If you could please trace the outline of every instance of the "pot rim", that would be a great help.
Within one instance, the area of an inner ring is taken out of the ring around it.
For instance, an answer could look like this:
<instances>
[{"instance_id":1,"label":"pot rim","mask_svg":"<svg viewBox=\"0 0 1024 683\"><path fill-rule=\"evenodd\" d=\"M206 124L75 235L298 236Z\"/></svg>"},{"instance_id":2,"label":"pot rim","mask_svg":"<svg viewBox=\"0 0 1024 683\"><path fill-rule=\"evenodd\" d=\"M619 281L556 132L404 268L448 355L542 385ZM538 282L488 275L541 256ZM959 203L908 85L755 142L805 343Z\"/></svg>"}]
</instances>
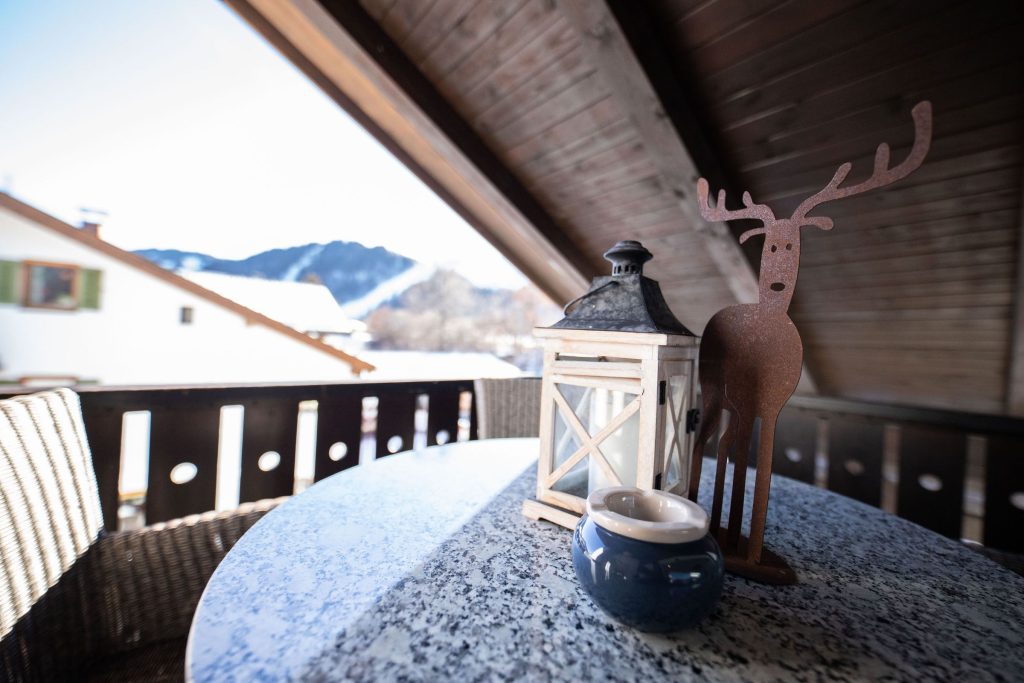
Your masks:
<instances>
[{"instance_id":1,"label":"pot rim","mask_svg":"<svg viewBox=\"0 0 1024 683\"><path fill-rule=\"evenodd\" d=\"M611 532L639 541L666 544L687 543L702 539L709 531L709 521L707 513L696 503L680 496L662 491L619 486L599 489L589 495L586 502L586 513L597 525ZM630 517L629 512L639 515Z\"/></svg>"}]
</instances>

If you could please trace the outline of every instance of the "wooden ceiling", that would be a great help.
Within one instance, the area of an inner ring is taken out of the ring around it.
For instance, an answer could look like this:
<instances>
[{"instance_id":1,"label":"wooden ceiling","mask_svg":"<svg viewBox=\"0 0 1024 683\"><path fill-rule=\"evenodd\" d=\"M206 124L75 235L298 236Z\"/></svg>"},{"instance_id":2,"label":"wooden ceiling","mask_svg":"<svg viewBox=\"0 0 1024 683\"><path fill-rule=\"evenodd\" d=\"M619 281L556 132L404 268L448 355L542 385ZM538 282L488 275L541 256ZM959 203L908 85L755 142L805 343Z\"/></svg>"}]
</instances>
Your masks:
<instances>
[{"instance_id":1,"label":"wooden ceiling","mask_svg":"<svg viewBox=\"0 0 1024 683\"><path fill-rule=\"evenodd\" d=\"M708 225L696 211L695 180L701 174L728 191L733 207L744 189L783 216L828 181L840 162L854 161L851 182L867 176L876 144L888 140L900 161L914 135L909 109L922 98L933 101L935 134L931 152L919 172L891 188L830 205L823 213L836 219L831 233L805 227L800 278L790 313L804 337L806 366L822 394L992 412L1024 413L1024 336L1017 334L1024 119L1024 17L1017 2L846 0L365 0L227 0L250 22L417 172L538 284L561 300L584 279L607 270L600 255L618 239L638 238L656 254L646 272L660 281L673 310L696 333L720 307L755 298L758 245L741 252L734 237L751 225ZM471 191L502 205L498 218L483 215Z\"/></svg>"}]
</instances>

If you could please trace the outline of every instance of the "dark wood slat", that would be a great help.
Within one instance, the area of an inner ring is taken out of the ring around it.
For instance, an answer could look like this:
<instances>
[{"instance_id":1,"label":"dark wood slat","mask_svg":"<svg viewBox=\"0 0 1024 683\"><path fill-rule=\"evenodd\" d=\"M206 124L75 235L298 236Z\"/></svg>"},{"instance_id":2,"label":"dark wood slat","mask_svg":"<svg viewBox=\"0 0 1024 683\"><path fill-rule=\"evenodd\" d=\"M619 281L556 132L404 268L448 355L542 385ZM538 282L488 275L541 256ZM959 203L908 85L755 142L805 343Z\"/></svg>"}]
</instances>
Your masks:
<instances>
[{"instance_id":1,"label":"dark wood slat","mask_svg":"<svg viewBox=\"0 0 1024 683\"><path fill-rule=\"evenodd\" d=\"M1008 344L1009 366L1005 381L1006 387L1006 412L1016 415L1024 415L1024 209L1023 207L1013 225L1013 233L1016 240L1016 268L1017 274L1015 286L1013 290L1014 305L1013 310L1013 324ZM1024 193L1024 178L1018 178L1021 188Z\"/></svg>"},{"instance_id":2,"label":"dark wood slat","mask_svg":"<svg viewBox=\"0 0 1024 683\"><path fill-rule=\"evenodd\" d=\"M865 27L870 27L874 34L892 31L898 34L915 22L931 20L951 0L937 0L929 3L929 13L922 12L919 3L896 1L866 2L804 31L796 33L737 63L720 71L706 83L704 90L710 101L724 101L754 84L766 84L789 73L807 69L822 59L822 44L829 45L829 56L840 54L865 42ZM729 7L733 3L722 3Z\"/></svg>"},{"instance_id":3,"label":"dark wood slat","mask_svg":"<svg viewBox=\"0 0 1024 683\"><path fill-rule=\"evenodd\" d=\"M935 225L920 225L921 235L902 240L894 239L887 243L863 239L859 233L837 247L833 240L821 241L821 247L801 253L801 265L844 262L843 256L849 253L851 260L869 261L892 254L910 255L941 250L953 250L974 244L979 246L1006 245L1008 239L1014 237L1013 225L1005 219L987 221L993 226L989 229L983 228L965 229L967 221L956 219L937 220ZM1008 212L995 212L998 219ZM946 233L939 235L940 229ZM971 238L977 238L972 243Z\"/></svg>"},{"instance_id":4,"label":"dark wood slat","mask_svg":"<svg viewBox=\"0 0 1024 683\"><path fill-rule=\"evenodd\" d=\"M524 115L497 129L485 131L484 136L487 141L499 147L513 147L524 143L576 114L586 110L607 97L609 92L601 78L594 73L586 76L539 104Z\"/></svg>"},{"instance_id":5,"label":"dark wood slat","mask_svg":"<svg viewBox=\"0 0 1024 683\"><path fill-rule=\"evenodd\" d=\"M533 138L517 145L506 148L502 156L513 166L549 157L588 140L615 126L623 126L632 127L610 95L592 106L574 114Z\"/></svg>"},{"instance_id":6,"label":"dark wood slat","mask_svg":"<svg viewBox=\"0 0 1024 683\"><path fill-rule=\"evenodd\" d=\"M479 436L478 432L479 422L476 397L475 392L470 391L471 395L470 420L469 440L477 440Z\"/></svg>"},{"instance_id":7,"label":"dark wood slat","mask_svg":"<svg viewBox=\"0 0 1024 683\"><path fill-rule=\"evenodd\" d=\"M574 207L556 207L557 215L569 217L574 221L592 227L585 232L596 235L602 235L615 231L616 225L627 224L638 227L642 225L661 225L667 222L666 216L671 216L678 224L682 224L684 217L677 202L673 202L667 190L661 186L658 177L647 177L639 180L630 186L615 193L617 198L616 202L603 202L599 200L583 201Z\"/></svg>"},{"instance_id":8,"label":"dark wood slat","mask_svg":"<svg viewBox=\"0 0 1024 683\"><path fill-rule=\"evenodd\" d=\"M360 0L360 2L366 10L378 23L396 3L396 0Z\"/></svg>"},{"instance_id":9,"label":"dark wood slat","mask_svg":"<svg viewBox=\"0 0 1024 683\"><path fill-rule=\"evenodd\" d=\"M377 22L381 28L386 32L395 43L401 44L409 34L423 18L437 0L397 0Z\"/></svg>"},{"instance_id":10,"label":"dark wood slat","mask_svg":"<svg viewBox=\"0 0 1024 683\"><path fill-rule=\"evenodd\" d=\"M963 385L965 391L975 388L995 393L1000 392L998 379L1003 376L998 365L985 372L969 367L942 367L941 371L930 372L923 368L909 368L900 365L897 359L886 360L882 359L875 363L852 359L837 354L835 361L828 368L829 376L834 377L844 376L853 384L864 382L876 382L881 386L893 386L904 385L911 388L917 384L938 388L947 382L955 382Z\"/></svg>"},{"instance_id":11,"label":"dark wood slat","mask_svg":"<svg viewBox=\"0 0 1024 683\"><path fill-rule=\"evenodd\" d=\"M548 200L555 199L566 208L571 208L576 202L592 200L605 192L610 193L630 186L642 178L654 175L656 171L640 144L632 142L633 153L626 153L625 148L616 150L617 161L611 162L612 153L607 154L604 159L584 168L564 170L545 181L538 181L534 191L543 193Z\"/></svg>"},{"instance_id":12,"label":"dark wood slat","mask_svg":"<svg viewBox=\"0 0 1024 683\"><path fill-rule=\"evenodd\" d=\"M244 410L239 502L246 502L291 495L294 488L295 453L298 413L298 403L291 399L277 399L269 396L263 399L248 401L243 404ZM259 460L262 455L271 451L278 452L281 461L275 469L265 472L259 468Z\"/></svg>"},{"instance_id":13,"label":"dark wood slat","mask_svg":"<svg viewBox=\"0 0 1024 683\"><path fill-rule=\"evenodd\" d=\"M446 37L456 33L456 29L465 19L468 13L476 3L469 3L462 0L435 0L433 4L411 32L400 43L406 55L415 63L422 62Z\"/></svg>"},{"instance_id":14,"label":"dark wood slat","mask_svg":"<svg viewBox=\"0 0 1024 683\"><path fill-rule=\"evenodd\" d=\"M841 386L848 387L850 395L870 400L927 406L932 405L930 397L941 396L941 388L952 381L959 384L957 396L964 402L960 406L967 408L971 399L981 399L995 401L1002 400L1002 388L984 380L974 380L970 377L965 376L943 380L934 378L926 374L915 376L908 375L896 378L887 373L862 368L854 369L834 368L830 365L823 373L824 383L827 388L833 386L830 382L841 382Z\"/></svg>"},{"instance_id":15,"label":"dark wood slat","mask_svg":"<svg viewBox=\"0 0 1024 683\"><path fill-rule=\"evenodd\" d=\"M806 300L809 304L816 301L855 302L863 300L878 301L886 298L887 294L891 293L895 301L922 299L961 295L969 296L973 295L996 294L1012 290L1014 280L1003 273L999 276L977 280L968 280L926 283L906 283L897 287L881 286L862 286L855 289L807 290L801 292L801 301Z\"/></svg>"},{"instance_id":16,"label":"dark wood slat","mask_svg":"<svg viewBox=\"0 0 1024 683\"><path fill-rule=\"evenodd\" d=\"M792 35L797 34L816 24L845 11L862 0L832 0L828 3L815 0L791 0L779 4L760 15L751 18L727 33L720 35L714 40L690 52L689 57L702 74L713 74L755 54Z\"/></svg>"},{"instance_id":17,"label":"dark wood slat","mask_svg":"<svg viewBox=\"0 0 1024 683\"><path fill-rule=\"evenodd\" d=\"M517 85L501 90L491 104L485 108L474 106L475 114L470 118L475 128L484 131L499 130L526 116L542 104L575 85L593 70L586 61L582 49L574 45L567 52L549 63L541 63L533 73L524 74Z\"/></svg>"},{"instance_id":18,"label":"dark wood slat","mask_svg":"<svg viewBox=\"0 0 1024 683\"><path fill-rule=\"evenodd\" d=\"M963 500L967 441L964 432L904 426L900 429L899 474L897 513L901 516L944 535L954 538L960 538L963 513ZM940 489L930 491L926 486L937 483Z\"/></svg>"},{"instance_id":19,"label":"dark wood slat","mask_svg":"<svg viewBox=\"0 0 1024 683\"><path fill-rule=\"evenodd\" d=\"M984 544L995 548L1020 553L1024 552L1024 506L1024 465L1024 437L1002 437L989 437L987 450L985 491Z\"/></svg>"},{"instance_id":20,"label":"dark wood slat","mask_svg":"<svg viewBox=\"0 0 1024 683\"><path fill-rule=\"evenodd\" d=\"M83 418L90 447L104 521L105 528L109 531L118 530L119 479L122 439L124 407L103 401L89 400L93 397L85 394L81 399Z\"/></svg>"},{"instance_id":21,"label":"dark wood slat","mask_svg":"<svg viewBox=\"0 0 1024 683\"><path fill-rule=\"evenodd\" d=\"M475 4L452 31L445 32L441 41L419 64L420 69L435 82L458 65L462 63L483 44L495 40L494 34L527 3L523 0L482 0Z\"/></svg>"},{"instance_id":22,"label":"dark wood slat","mask_svg":"<svg viewBox=\"0 0 1024 683\"><path fill-rule=\"evenodd\" d=\"M773 459L773 473L810 483L815 482L815 458L819 418L816 414L785 407L780 415L776 426Z\"/></svg>"},{"instance_id":23,"label":"dark wood slat","mask_svg":"<svg viewBox=\"0 0 1024 683\"><path fill-rule=\"evenodd\" d=\"M1013 40L1019 29L1001 15L996 3L987 3L984 8L966 3L960 7L966 20L951 40L939 42L932 40L912 41L897 30L886 38L902 59L865 39L856 49L815 61L810 67L768 83L750 83L757 86L756 96L749 88L736 97L715 107L720 120L734 126L760 120L759 126L769 125L771 118L785 121L787 125L810 125L816 117L807 115L817 111L823 116L841 116L849 113L850 103L868 103L903 95L905 91L939 87L947 81L1004 63L1019 54L1020 46L1006 43ZM935 22L921 22L922 32L936 32Z\"/></svg>"},{"instance_id":24,"label":"dark wood slat","mask_svg":"<svg viewBox=\"0 0 1024 683\"><path fill-rule=\"evenodd\" d=\"M145 509L147 525L215 509L220 417L221 404L208 402L184 394L179 401L152 408L151 414L149 474ZM180 463L193 463L197 468L196 476L185 484L174 484L170 478L171 470Z\"/></svg>"},{"instance_id":25,"label":"dark wood slat","mask_svg":"<svg viewBox=\"0 0 1024 683\"><path fill-rule=\"evenodd\" d=\"M358 392L345 395L318 398L318 409L314 475L315 482L359 464L362 433L363 393ZM330 449L336 443L343 443L347 452L339 461L331 460Z\"/></svg>"},{"instance_id":26,"label":"dark wood slat","mask_svg":"<svg viewBox=\"0 0 1024 683\"><path fill-rule=\"evenodd\" d=\"M883 438L884 423L850 418L830 418L827 423L828 443L828 489L877 507L881 501Z\"/></svg>"},{"instance_id":27,"label":"dark wood slat","mask_svg":"<svg viewBox=\"0 0 1024 683\"><path fill-rule=\"evenodd\" d=\"M712 42L718 38L726 35L738 27L751 21L778 5L778 0L751 0L741 3L725 1L705 2L682 15L672 28L673 35L686 49L693 50Z\"/></svg>"},{"instance_id":28,"label":"dark wood slat","mask_svg":"<svg viewBox=\"0 0 1024 683\"><path fill-rule=\"evenodd\" d=\"M612 206L621 213L633 209L666 205L667 201L660 201L667 191L660 177L650 166L650 161L641 160L637 169L640 173L614 177L606 182L595 183L596 187L581 190L568 187L551 190L545 193L555 198L557 209L560 215L565 215L580 219L597 214L608 215Z\"/></svg>"},{"instance_id":29,"label":"dark wood slat","mask_svg":"<svg viewBox=\"0 0 1024 683\"><path fill-rule=\"evenodd\" d=\"M486 78L471 88L454 82L449 85L448 92L456 96L453 100L460 102L467 119L478 126L478 116L499 104L520 87L533 83L542 87L546 85L538 75L546 69L549 77L559 76L552 68L567 57L569 66L578 65L578 60L571 57L574 51L578 52L578 44L568 26L558 17L541 28L536 39L531 41L501 64ZM578 80L578 76L563 83L569 85Z\"/></svg>"},{"instance_id":30,"label":"dark wood slat","mask_svg":"<svg viewBox=\"0 0 1024 683\"><path fill-rule=\"evenodd\" d=\"M984 280L989 277L1003 279L1013 274L1015 266L1011 263L999 263L986 266L971 265L895 274L889 274L882 271L865 273L851 274L844 278L828 278L825 273L812 277L800 278L804 288L812 287L822 292L839 290L856 292L863 288L867 289L873 287L901 287L913 285L949 282L971 282Z\"/></svg>"},{"instance_id":31,"label":"dark wood slat","mask_svg":"<svg viewBox=\"0 0 1024 683\"><path fill-rule=\"evenodd\" d=\"M825 186L841 162L853 162L852 179L869 174L878 140L884 140L895 146L894 159L907 150L910 140L906 126L905 109L894 112L889 104L880 106L833 121L830 126L807 129L796 128L780 131L768 138L750 138L747 130L737 130L728 136L736 146L732 148L739 163L752 172L750 178L760 201L775 201L794 195L808 195ZM1012 124L1024 110L1024 95L1017 93L1006 94L1004 78L1012 77L1012 70L1002 67L980 79L975 76L949 85L954 92L970 91L972 97L962 96L963 102L936 102L938 92L920 93L916 99L931 99L936 106L942 105L942 118L926 163L900 185L907 186L953 177L961 177L976 172L1013 166L1021 157L1020 145L1012 133ZM862 121L875 110L877 121ZM781 169L787 173L781 176L774 172ZM905 101L912 102L913 93Z\"/></svg>"},{"instance_id":32,"label":"dark wood slat","mask_svg":"<svg viewBox=\"0 0 1024 683\"><path fill-rule=\"evenodd\" d=\"M925 308L886 310L853 310L847 309L839 310L822 307L812 313L802 310L800 315L792 318L801 322L812 320L817 323L829 321L869 321L873 322L888 321L899 323L920 320L941 320L966 322L976 319L998 319L1011 317L1012 309L1010 304L966 307L950 307L944 306Z\"/></svg>"},{"instance_id":33,"label":"dark wood slat","mask_svg":"<svg viewBox=\"0 0 1024 683\"><path fill-rule=\"evenodd\" d=\"M961 177L975 173L1012 167L1019 164L1022 157L1021 145L1010 144L989 148L984 148L972 153L961 154L945 159L929 159L925 165L900 183L917 184L953 177ZM760 179L758 186L758 201L769 204L773 201L796 195L806 197L824 187L825 183L822 179L829 179L834 173L837 167L833 162L818 168L777 178L773 177Z\"/></svg>"},{"instance_id":34,"label":"dark wood slat","mask_svg":"<svg viewBox=\"0 0 1024 683\"><path fill-rule=\"evenodd\" d=\"M803 297L801 301L800 316L813 319L816 311L832 310L837 306L842 306L844 310L855 311L872 311L900 309L926 310L948 306L1010 306L1014 298L1012 290L1005 286L1005 281L998 281L999 287L987 292L968 291L954 294L938 294L933 296L906 297L887 299L863 297L838 297L831 300L826 296L815 299Z\"/></svg>"},{"instance_id":35,"label":"dark wood slat","mask_svg":"<svg viewBox=\"0 0 1024 683\"><path fill-rule=\"evenodd\" d=\"M544 40L547 32L559 30L553 27L559 18L552 4L546 0L529 0L526 4L507 21L498 26L489 38L454 65L439 78L433 79L440 91L450 96L454 93L467 92L485 81L491 80L497 70L514 59L520 52L527 49L535 40Z\"/></svg>"},{"instance_id":36,"label":"dark wood slat","mask_svg":"<svg viewBox=\"0 0 1024 683\"><path fill-rule=\"evenodd\" d=\"M831 140L820 145L802 147L789 153L775 155L763 146L753 145L742 147L735 143L737 135L724 134L736 154L737 162L755 192L763 182L778 178L780 173L797 175L813 169L834 169L821 171L819 187L824 187L839 164L849 161L854 165L848 181L855 182L870 175L874 151L881 141L892 145L892 159L900 159L909 151L912 133L905 118L888 128L865 131L843 128ZM1008 97L984 102L973 106L943 111L942 116L934 121L935 131L926 164L959 157L993 147L1019 144L1016 137L1017 97Z\"/></svg>"},{"instance_id":37,"label":"dark wood slat","mask_svg":"<svg viewBox=\"0 0 1024 683\"><path fill-rule=\"evenodd\" d=\"M432 446L438 444L438 433L443 430L447 432L447 442L453 442L457 439L458 427L460 391L456 388L433 391L429 394L427 435L427 446Z\"/></svg>"},{"instance_id":38,"label":"dark wood slat","mask_svg":"<svg viewBox=\"0 0 1024 683\"><path fill-rule=\"evenodd\" d=\"M556 174L568 172L578 166L582 172L586 172L591 168L607 160L606 155L610 149L618 147L644 150L642 143L635 136L635 132L627 120L621 118L605 128L588 132L585 136L562 147L552 148L518 165L517 170L535 186L544 183L544 179Z\"/></svg>"},{"instance_id":39,"label":"dark wood slat","mask_svg":"<svg viewBox=\"0 0 1024 683\"><path fill-rule=\"evenodd\" d=\"M900 326L897 335L892 324L887 325L888 331L870 329L849 334L832 329L822 329L825 325L814 325L800 324L805 338L804 346L817 352L823 347L826 351L830 348L836 349L838 354L843 349L857 348L862 349L900 349L907 353L919 350L941 350L962 352L966 348L978 348L988 351L1005 352L1005 339L997 333L989 332L973 334L968 339L933 340L937 332L904 325Z\"/></svg>"},{"instance_id":40,"label":"dark wood slat","mask_svg":"<svg viewBox=\"0 0 1024 683\"><path fill-rule=\"evenodd\" d=\"M828 215L833 218L847 216L854 220L861 213L867 211L877 211L888 208L902 211L908 219L914 219L913 207L919 204L959 195L973 195L1013 188L1020 176L1019 168L1012 167L983 172L977 172L959 177L944 179L926 183L901 184L880 193L847 200L841 205L819 207L817 215ZM772 204L781 215L791 215L804 197L796 194L776 201Z\"/></svg>"},{"instance_id":41,"label":"dark wood slat","mask_svg":"<svg viewBox=\"0 0 1024 683\"><path fill-rule=\"evenodd\" d=\"M980 164L971 164L970 155L956 157L945 161L942 167L934 166L929 167L929 173L903 182L885 192L866 199L858 204L875 208L894 205L910 207L917 203L947 196L951 193L974 194L1009 187L1019 177L1021 156L1019 148L1010 148L1010 152L1003 155L996 166L985 168ZM790 215L795 207L804 199L820 189L823 185L794 192L787 192L772 199L770 204L782 215ZM848 215L856 215L859 207L843 204L842 209ZM836 207L826 207L824 211L831 212ZM930 172L941 168L941 174Z\"/></svg>"},{"instance_id":42,"label":"dark wood slat","mask_svg":"<svg viewBox=\"0 0 1024 683\"><path fill-rule=\"evenodd\" d=\"M401 437L402 443L396 452L412 449L415 430L414 423L418 394L410 392L397 392L379 396L376 430L376 457L380 458L391 454L388 448L388 440L394 436Z\"/></svg>"}]
</instances>

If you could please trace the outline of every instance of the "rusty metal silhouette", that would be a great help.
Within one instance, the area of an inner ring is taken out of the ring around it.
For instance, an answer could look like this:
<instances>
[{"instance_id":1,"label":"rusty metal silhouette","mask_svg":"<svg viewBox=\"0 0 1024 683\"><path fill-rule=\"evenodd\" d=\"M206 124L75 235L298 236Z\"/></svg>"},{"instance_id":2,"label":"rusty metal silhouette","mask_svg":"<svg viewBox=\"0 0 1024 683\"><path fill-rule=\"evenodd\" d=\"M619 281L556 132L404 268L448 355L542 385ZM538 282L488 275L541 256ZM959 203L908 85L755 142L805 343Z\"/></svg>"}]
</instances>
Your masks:
<instances>
[{"instance_id":1,"label":"rusty metal silhouette","mask_svg":"<svg viewBox=\"0 0 1024 683\"><path fill-rule=\"evenodd\" d=\"M730 416L718 447L710 530L717 535L726 558L726 570L763 582L784 584L795 582L796 576L784 559L764 548L763 540L769 495L775 427L779 413L796 388L801 375L803 350L800 335L787 313L798 275L801 227L808 226L831 231L834 222L828 217L806 215L820 204L856 195L896 182L919 168L931 144L931 104L925 100L912 109L916 137L908 157L897 166L890 168L890 148L885 142L876 149L873 173L866 181L841 188L853 165L849 162L840 165L828 185L802 202L789 219L778 219L767 205L754 203L748 191L741 196L745 209L726 210L724 189L713 206L709 201L709 185L703 177L697 182L701 215L708 220L757 219L764 226L744 232L739 238L740 244L757 234L766 236L760 262L758 303L725 307L708 322L700 345L699 366L703 417L693 453L688 497L697 500L704 449L709 439L718 432L725 412ZM756 459L756 473L749 539L741 536L746 476L752 438L760 422ZM727 528L721 528L726 462L731 452L734 466Z\"/></svg>"}]
</instances>

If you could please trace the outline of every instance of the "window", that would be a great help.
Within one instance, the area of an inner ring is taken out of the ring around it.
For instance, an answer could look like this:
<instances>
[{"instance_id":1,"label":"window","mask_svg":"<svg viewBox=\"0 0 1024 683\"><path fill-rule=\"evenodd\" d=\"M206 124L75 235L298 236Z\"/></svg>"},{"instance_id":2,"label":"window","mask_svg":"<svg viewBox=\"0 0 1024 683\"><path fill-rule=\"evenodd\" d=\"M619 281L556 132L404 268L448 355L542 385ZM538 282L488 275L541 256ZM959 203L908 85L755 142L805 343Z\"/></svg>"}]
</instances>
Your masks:
<instances>
[{"instance_id":1,"label":"window","mask_svg":"<svg viewBox=\"0 0 1024 683\"><path fill-rule=\"evenodd\" d=\"M74 309L78 307L78 277L79 269L74 265L25 262L25 283L23 304L28 307Z\"/></svg>"},{"instance_id":2,"label":"window","mask_svg":"<svg viewBox=\"0 0 1024 683\"><path fill-rule=\"evenodd\" d=\"M101 271L68 264L33 261L10 261L0 260L0 304L20 304L26 307L60 310L99 309Z\"/></svg>"},{"instance_id":3,"label":"window","mask_svg":"<svg viewBox=\"0 0 1024 683\"><path fill-rule=\"evenodd\" d=\"M180 308L180 320L181 324L185 325L189 325L193 323L193 319L194 309L188 306L185 306Z\"/></svg>"}]
</instances>

